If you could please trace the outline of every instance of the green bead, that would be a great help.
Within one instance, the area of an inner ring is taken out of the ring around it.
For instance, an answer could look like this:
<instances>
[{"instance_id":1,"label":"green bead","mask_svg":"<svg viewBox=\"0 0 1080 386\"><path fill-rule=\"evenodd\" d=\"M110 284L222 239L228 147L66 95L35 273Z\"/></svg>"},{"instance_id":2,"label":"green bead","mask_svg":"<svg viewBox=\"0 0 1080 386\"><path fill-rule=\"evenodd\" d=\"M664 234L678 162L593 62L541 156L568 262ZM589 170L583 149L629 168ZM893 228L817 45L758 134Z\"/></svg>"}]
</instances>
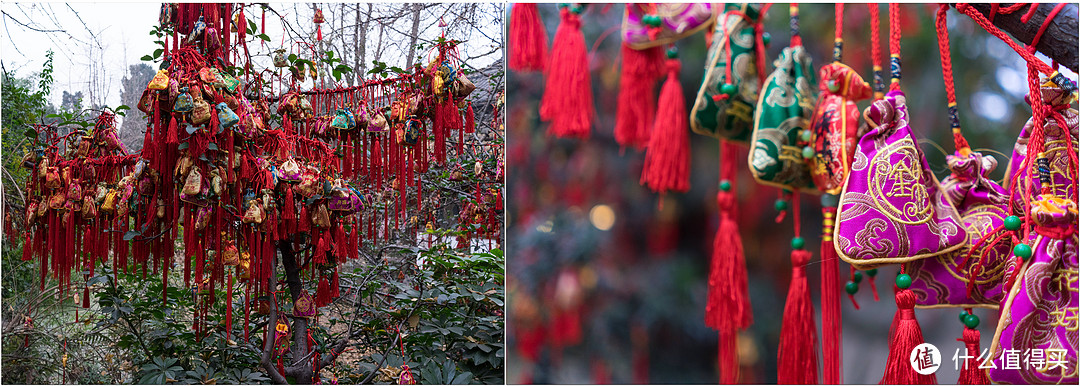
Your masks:
<instances>
[{"instance_id":1,"label":"green bead","mask_svg":"<svg viewBox=\"0 0 1080 386\"><path fill-rule=\"evenodd\" d=\"M1009 216L1004 220L1004 225L1007 230L1014 231L1019 230L1022 224L1021 219L1016 216Z\"/></svg>"},{"instance_id":2,"label":"green bead","mask_svg":"<svg viewBox=\"0 0 1080 386\"><path fill-rule=\"evenodd\" d=\"M771 41L771 36L768 32L764 32L762 35L762 41L765 46L769 46Z\"/></svg>"},{"instance_id":3,"label":"green bead","mask_svg":"<svg viewBox=\"0 0 1080 386\"><path fill-rule=\"evenodd\" d=\"M651 27L659 27L662 21L661 17L657 15L645 15L643 18L643 22L647 25Z\"/></svg>"},{"instance_id":4,"label":"green bead","mask_svg":"<svg viewBox=\"0 0 1080 386\"><path fill-rule=\"evenodd\" d=\"M575 4L575 5L571 7L571 12L573 12L575 14L581 14L584 10L584 6L583 6L579 4Z\"/></svg>"},{"instance_id":5,"label":"green bead","mask_svg":"<svg viewBox=\"0 0 1080 386\"><path fill-rule=\"evenodd\" d=\"M673 46L666 51L666 55L668 59L673 59L678 57L678 49Z\"/></svg>"},{"instance_id":6,"label":"green bead","mask_svg":"<svg viewBox=\"0 0 1080 386\"><path fill-rule=\"evenodd\" d=\"M721 86L721 93L724 94L731 96L735 95L737 91L737 87L734 84L726 83L725 84Z\"/></svg>"},{"instance_id":7,"label":"green bead","mask_svg":"<svg viewBox=\"0 0 1080 386\"><path fill-rule=\"evenodd\" d=\"M896 284L899 288L904 289L909 288L912 283L912 278L907 274L899 274L896 278Z\"/></svg>"},{"instance_id":8,"label":"green bead","mask_svg":"<svg viewBox=\"0 0 1080 386\"><path fill-rule=\"evenodd\" d=\"M827 87L830 91L835 93L840 91L840 85L837 81L833 80L828 80L827 83Z\"/></svg>"},{"instance_id":9,"label":"green bead","mask_svg":"<svg viewBox=\"0 0 1080 386\"><path fill-rule=\"evenodd\" d=\"M1018 244L1013 248L1013 253L1017 256L1021 257L1022 259L1026 260L1030 258L1032 254L1032 250L1030 246L1026 244Z\"/></svg>"},{"instance_id":10,"label":"green bead","mask_svg":"<svg viewBox=\"0 0 1080 386\"><path fill-rule=\"evenodd\" d=\"M801 130L800 135L800 136L803 142L809 142L812 140L813 136L813 132L807 129Z\"/></svg>"},{"instance_id":11,"label":"green bead","mask_svg":"<svg viewBox=\"0 0 1080 386\"><path fill-rule=\"evenodd\" d=\"M853 273L852 277L852 281L855 283L859 283L862 281L863 277L862 273L858 271L857 271Z\"/></svg>"},{"instance_id":12,"label":"green bead","mask_svg":"<svg viewBox=\"0 0 1080 386\"><path fill-rule=\"evenodd\" d=\"M845 284L845 290L849 295L853 295L858 291L859 287L857 283L852 281L850 281Z\"/></svg>"},{"instance_id":13,"label":"green bead","mask_svg":"<svg viewBox=\"0 0 1080 386\"><path fill-rule=\"evenodd\" d=\"M802 155L804 159L810 159L814 158L815 154L814 148L810 146L804 146L802 150Z\"/></svg>"},{"instance_id":14,"label":"green bead","mask_svg":"<svg viewBox=\"0 0 1080 386\"><path fill-rule=\"evenodd\" d=\"M722 191L726 191L724 192L730 191L731 187L731 182L727 180L721 180L719 183L719 189Z\"/></svg>"},{"instance_id":15,"label":"green bead","mask_svg":"<svg viewBox=\"0 0 1080 386\"><path fill-rule=\"evenodd\" d=\"M774 204L774 208L778 211L784 211L788 209L788 202L785 200L781 199L777 199Z\"/></svg>"},{"instance_id":16,"label":"green bead","mask_svg":"<svg viewBox=\"0 0 1080 386\"><path fill-rule=\"evenodd\" d=\"M958 316L961 323L964 323L965 319L966 316L969 315L966 311L961 311Z\"/></svg>"},{"instance_id":17,"label":"green bead","mask_svg":"<svg viewBox=\"0 0 1080 386\"><path fill-rule=\"evenodd\" d=\"M865 271L867 275L871 276L869 277L874 277L877 275L878 271L878 269L877 268L873 268Z\"/></svg>"},{"instance_id":18,"label":"green bead","mask_svg":"<svg viewBox=\"0 0 1080 386\"><path fill-rule=\"evenodd\" d=\"M796 250L800 250L804 248L805 246L805 240L800 237L796 237L792 239L791 243L791 247Z\"/></svg>"},{"instance_id":19,"label":"green bead","mask_svg":"<svg viewBox=\"0 0 1080 386\"><path fill-rule=\"evenodd\" d=\"M560 9L568 7L570 5L567 3L558 3L557 7Z\"/></svg>"},{"instance_id":20,"label":"green bead","mask_svg":"<svg viewBox=\"0 0 1080 386\"><path fill-rule=\"evenodd\" d=\"M980 320L977 316L972 314L964 315L963 324L969 328L974 329L980 324Z\"/></svg>"}]
</instances>

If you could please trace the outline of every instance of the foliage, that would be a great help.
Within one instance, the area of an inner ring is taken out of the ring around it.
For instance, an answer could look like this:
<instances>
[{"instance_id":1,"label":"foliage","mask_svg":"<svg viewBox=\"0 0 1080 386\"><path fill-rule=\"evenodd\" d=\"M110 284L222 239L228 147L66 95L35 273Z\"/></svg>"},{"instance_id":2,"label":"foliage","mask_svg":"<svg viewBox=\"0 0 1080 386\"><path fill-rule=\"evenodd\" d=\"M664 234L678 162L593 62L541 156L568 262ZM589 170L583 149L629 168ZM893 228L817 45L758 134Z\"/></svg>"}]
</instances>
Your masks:
<instances>
[{"instance_id":1,"label":"foliage","mask_svg":"<svg viewBox=\"0 0 1080 386\"><path fill-rule=\"evenodd\" d=\"M259 382L268 380L258 369L258 348L261 344L261 334L252 334L250 342L243 342L243 323L235 323L228 337L225 330L226 292L219 289L215 295L218 301L209 307L206 323L210 330L200 337L195 336L192 317L196 309L193 292L185 288L170 285L166 291L168 301L162 302L162 283L157 280L144 280L141 272L114 272L107 270L87 281L89 285L101 287L96 296L100 306L97 327L110 330L117 339L110 346L116 355L130 361L138 371L135 377L139 383L162 384L166 379L182 383L203 383L213 379L231 383ZM234 296L234 320L243 320L241 298ZM182 282L177 273L170 281L175 283Z\"/></svg>"},{"instance_id":2,"label":"foliage","mask_svg":"<svg viewBox=\"0 0 1080 386\"><path fill-rule=\"evenodd\" d=\"M404 257L414 256L418 265L410 259L402 263L387 262L369 270L380 279L370 280L359 292L362 299L366 299L355 314L343 313L343 318L355 317L367 336L354 345L360 351L376 349L356 363L340 363L332 371L345 383L360 382L381 368L408 365L416 379L425 384L503 383L504 339L504 320L502 312L505 297L503 276L505 261L501 250L466 254L441 243L427 249L405 250ZM456 236L455 232L433 231L435 237ZM345 322L333 318L329 325Z\"/></svg>"}]
</instances>

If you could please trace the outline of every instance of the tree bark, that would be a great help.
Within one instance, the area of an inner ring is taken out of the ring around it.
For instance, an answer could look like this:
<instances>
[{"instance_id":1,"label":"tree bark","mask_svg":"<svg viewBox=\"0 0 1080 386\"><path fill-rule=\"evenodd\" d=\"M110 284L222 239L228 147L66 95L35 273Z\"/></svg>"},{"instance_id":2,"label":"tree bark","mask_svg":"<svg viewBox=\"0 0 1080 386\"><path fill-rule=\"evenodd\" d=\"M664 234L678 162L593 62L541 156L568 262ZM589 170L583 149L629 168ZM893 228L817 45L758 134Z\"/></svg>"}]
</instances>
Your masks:
<instances>
[{"instance_id":1,"label":"tree bark","mask_svg":"<svg viewBox=\"0 0 1080 386\"><path fill-rule=\"evenodd\" d=\"M1077 4L1067 3L1050 23L1036 46L1038 51L1074 72L1078 72L1078 24L1077 17L1078 11ZM1024 8L1019 11L1008 14L997 14L992 21L995 26L1008 33L1024 44L1029 44L1036 34L1048 15L1057 4L1046 4L1032 4L1038 7L1035 13L1027 23L1020 21L1023 15L1028 9ZM980 4L972 3L971 7L988 17L992 6L984 3Z\"/></svg>"},{"instance_id":2,"label":"tree bark","mask_svg":"<svg viewBox=\"0 0 1080 386\"><path fill-rule=\"evenodd\" d=\"M410 36L409 50L406 68L409 72L413 66L416 46L418 38L420 17L420 13L422 9L422 4L416 3L413 4L412 25Z\"/></svg>"}]
</instances>

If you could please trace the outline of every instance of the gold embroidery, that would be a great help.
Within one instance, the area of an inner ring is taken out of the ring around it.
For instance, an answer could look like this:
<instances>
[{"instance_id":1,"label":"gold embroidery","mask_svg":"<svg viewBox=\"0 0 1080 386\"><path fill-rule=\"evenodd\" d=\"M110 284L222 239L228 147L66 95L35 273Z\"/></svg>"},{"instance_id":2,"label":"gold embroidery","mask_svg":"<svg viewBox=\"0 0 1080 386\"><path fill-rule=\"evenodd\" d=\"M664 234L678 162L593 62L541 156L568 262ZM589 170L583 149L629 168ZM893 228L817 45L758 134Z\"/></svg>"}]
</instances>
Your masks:
<instances>
[{"instance_id":1,"label":"gold embroidery","mask_svg":"<svg viewBox=\"0 0 1080 386\"><path fill-rule=\"evenodd\" d=\"M895 142L880 150L871 162L869 173L871 177L869 189L876 206L885 215L894 221L908 225L917 225L929 222L931 205L929 195L925 185L917 149L910 138L905 138ZM902 207L898 208L888 199L904 197Z\"/></svg>"},{"instance_id":2,"label":"gold embroidery","mask_svg":"<svg viewBox=\"0 0 1080 386\"><path fill-rule=\"evenodd\" d=\"M740 120L748 122L752 122L751 114L753 113L753 107L740 100L732 100L726 112L727 115L732 116Z\"/></svg>"}]
</instances>

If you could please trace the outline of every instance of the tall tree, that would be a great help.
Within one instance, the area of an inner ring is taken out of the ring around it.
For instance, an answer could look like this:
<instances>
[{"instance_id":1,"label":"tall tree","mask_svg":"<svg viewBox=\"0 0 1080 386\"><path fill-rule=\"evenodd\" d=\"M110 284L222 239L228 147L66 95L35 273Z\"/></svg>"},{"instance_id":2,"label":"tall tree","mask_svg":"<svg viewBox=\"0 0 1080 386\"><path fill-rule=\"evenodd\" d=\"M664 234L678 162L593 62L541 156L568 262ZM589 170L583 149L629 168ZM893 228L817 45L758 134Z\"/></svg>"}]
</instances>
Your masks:
<instances>
[{"instance_id":1,"label":"tall tree","mask_svg":"<svg viewBox=\"0 0 1080 386\"><path fill-rule=\"evenodd\" d=\"M155 74L152 67L144 63L130 65L128 74L121 80L121 104L134 108L138 104L143 92ZM120 139L129 151L137 151L142 149L146 119L140 114L127 114L123 119L119 132Z\"/></svg>"}]
</instances>

